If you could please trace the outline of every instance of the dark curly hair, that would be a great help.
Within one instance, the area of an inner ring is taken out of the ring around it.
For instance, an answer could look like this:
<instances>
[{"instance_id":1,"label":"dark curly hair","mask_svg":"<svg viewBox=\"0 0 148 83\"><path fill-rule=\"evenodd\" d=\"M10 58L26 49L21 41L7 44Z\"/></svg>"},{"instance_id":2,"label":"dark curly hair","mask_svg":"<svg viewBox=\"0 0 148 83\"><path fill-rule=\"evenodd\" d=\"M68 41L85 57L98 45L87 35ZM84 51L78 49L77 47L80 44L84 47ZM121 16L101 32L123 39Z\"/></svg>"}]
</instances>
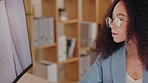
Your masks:
<instances>
[{"instance_id":1,"label":"dark curly hair","mask_svg":"<svg viewBox=\"0 0 148 83\"><path fill-rule=\"evenodd\" d=\"M96 45L96 47L95 49L98 53L99 55L101 52L101 58L103 59L107 59L112 53L116 51L125 44L122 42L118 43L114 42L113 37L111 35L111 29L106 27L105 18L108 17L112 17L112 13L114 8L119 1L123 1L124 4L128 14L129 18L127 26L127 40L128 40L133 36L135 36L137 44L138 52L140 59L148 71L148 1L144 0L115 0L112 5L111 5L107 11L103 21L101 25L101 28L99 29L97 37L95 41Z\"/></svg>"}]
</instances>

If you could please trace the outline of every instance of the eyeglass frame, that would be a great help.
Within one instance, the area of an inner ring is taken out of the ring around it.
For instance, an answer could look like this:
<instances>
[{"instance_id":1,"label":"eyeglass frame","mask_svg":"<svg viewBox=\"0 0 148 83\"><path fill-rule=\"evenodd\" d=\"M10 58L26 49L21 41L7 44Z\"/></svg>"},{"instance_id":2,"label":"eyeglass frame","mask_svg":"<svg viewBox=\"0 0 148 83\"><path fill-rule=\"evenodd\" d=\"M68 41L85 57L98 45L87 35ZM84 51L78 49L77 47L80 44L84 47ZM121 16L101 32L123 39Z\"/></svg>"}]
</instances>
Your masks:
<instances>
[{"instance_id":1,"label":"eyeglass frame","mask_svg":"<svg viewBox=\"0 0 148 83\"><path fill-rule=\"evenodd\" d=\"M128 22L126 21L122 21L118 18L113 19L109 17L106 17L106 24L108 28L111 28L111 24L114 22L116 27L120 27L122 22ZM110 18L108 19L112 21L110 24L107 19ZM117 23L118 23L118 24L117 25Z\"/></svg>"}]
</instances>

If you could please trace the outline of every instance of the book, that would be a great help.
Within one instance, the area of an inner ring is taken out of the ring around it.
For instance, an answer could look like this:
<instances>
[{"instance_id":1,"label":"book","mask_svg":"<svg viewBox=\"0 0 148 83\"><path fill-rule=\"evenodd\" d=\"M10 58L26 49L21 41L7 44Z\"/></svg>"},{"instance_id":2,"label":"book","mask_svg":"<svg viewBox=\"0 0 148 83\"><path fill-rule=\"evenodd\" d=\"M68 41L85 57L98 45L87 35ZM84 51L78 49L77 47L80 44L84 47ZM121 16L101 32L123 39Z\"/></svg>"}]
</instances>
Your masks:
<instances>
[{"instance_id":1,"label":"book","mask_svg":"<svg viewBox=\"0 0 148 83\"><path fill-rule=\"evenodd\" d=\"M66 53L67 49L66 42L66 36L64 34L63 36L59 36L58 39L58 62L62 62L66 60L67 58Z\"/></svg>"},{"instance_id":2,"label":"book","mask_svg":"<svg viewBox=\"0 0 148 83\"><path fill-rule=\"evenodd\" d=\"M68 58L72 58L74 54L74 50L76 45L76 39L74 38L67 38L67 54Z\"/></svg>"}]
</instances>

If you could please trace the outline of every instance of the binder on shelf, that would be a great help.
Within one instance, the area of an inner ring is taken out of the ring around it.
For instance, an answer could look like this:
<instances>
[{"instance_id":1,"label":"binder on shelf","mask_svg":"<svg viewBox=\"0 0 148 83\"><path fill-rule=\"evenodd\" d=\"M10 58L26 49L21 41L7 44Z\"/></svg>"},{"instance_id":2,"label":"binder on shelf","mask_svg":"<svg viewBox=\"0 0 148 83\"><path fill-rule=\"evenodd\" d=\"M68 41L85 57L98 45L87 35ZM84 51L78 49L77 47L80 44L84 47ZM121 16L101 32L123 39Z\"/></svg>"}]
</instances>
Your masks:
<instances>
[{"instance_id":1,"label":"binder on shelf","mask_svg":"<svg viewBox=\"0 0 148 83\"><path fill-rule=\"evenodd\" d=\"M68 58L72 58L74 54L74 51L76 43L76 39L74 38L67 38L67 52Z\"/></svg>"},{"instance_id":2,"label":"binder on shelf","mask_svg":"<svg viewBox=\"0 0 148 83\"><path fill-rule=\"evenodd\" d=\"M66 41L66 36L64 34L63 36L59 36L58 39L58 62L62 62L66 60L67 58L66 54L67 50L66 52L67 48Z\"/></svg>"},{"instance_id":3,"label":"binder on shelf","mask_svg":"<svg viewBox=\"0 0 148 83\"><path fill-rule=\"evenodd\" d=\"M48 23L48 34L49 32L48 38L48 42L49 44L53 44L55 41L54 33L55 35L54 30L54 18L53 17L49 17L48 20L47 25Z\"/></svg>"},{"instance_id":4,"label":"binder on shelf","mask_svg":"<svg viewBox=\"0 0 148 83\"><path fill-rule=\"evenodd\" d=\"M49 41L48 43L49 37L49 28L48 24L49 26L48 17L44 17L43 20L44 18L44 26L42 27L44 31L44 45L49 45Z\"/></svg>"},{"instance_id":5,"label":"binder on shelf","mask_svg":"<svg viewBox=\"0 0 148 83\"><path fill-rule=\"evenodd\" d=\"M36 17L33 21L34 25L34 29L33 33L34 31L33 37L34 35L34 46L37 47L38 47L39 43L39 24L38 26L39 22L37 18Z\"/></svg>"},{"instance_id":6,"label":"binder on shelf","mask_svg":"<svg viewBox=\"0 0 148 83\"><path fill-rule=\"evenodd\" d=\"M37 24L39 27L39 35L38 33L39 39L39 46L43 46L51 44L54 44L55 40L54 33L54 18L52 17L42 17L38 18L38 24Z\"/></svg>"},{"instance_id":7,"label":"binder on shelf","mask_svg":"<svg viewBox=\"0 0 148 83\"><path fill-rule=\"evenodd\" d=\"M46 36L45 32L46 34L45 28L46 30L46 19L42 17L42 18L39 19L39 44L40 46L44 46L45 44L45 34Z\"/></svg>"},{"instance_id":8,"label":"binder on shelf","mask_svg":"<svg viewBox=\"0 0 148 83\"><path fill-rule=\"evenodd\" d=\"M43 78L53 82L54 83L58 83L58 75L57 71L58 73L57 64L56 63L43 60L40 61L35 63L35 75Z\"/></svg>"}]
</instances>

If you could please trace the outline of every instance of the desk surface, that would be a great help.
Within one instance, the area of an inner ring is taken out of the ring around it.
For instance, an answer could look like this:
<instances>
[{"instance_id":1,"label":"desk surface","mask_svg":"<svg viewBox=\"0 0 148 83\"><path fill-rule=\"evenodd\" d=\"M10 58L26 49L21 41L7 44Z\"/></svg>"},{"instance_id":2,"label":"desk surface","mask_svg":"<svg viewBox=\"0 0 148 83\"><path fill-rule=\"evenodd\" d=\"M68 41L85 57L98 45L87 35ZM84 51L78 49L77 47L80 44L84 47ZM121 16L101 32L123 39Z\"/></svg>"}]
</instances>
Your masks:
<instances>
[{"instance_id":1,"label":"desk surface","mask_svg":"<svg viewBox=\"0 0 148 83\"><path fill-rule=\"evenodd\" d=\"M22 76L18 82L19 83L53 83L51 82L39 77L26 73L26 74Z\"/></svg>"}]
</instances>

